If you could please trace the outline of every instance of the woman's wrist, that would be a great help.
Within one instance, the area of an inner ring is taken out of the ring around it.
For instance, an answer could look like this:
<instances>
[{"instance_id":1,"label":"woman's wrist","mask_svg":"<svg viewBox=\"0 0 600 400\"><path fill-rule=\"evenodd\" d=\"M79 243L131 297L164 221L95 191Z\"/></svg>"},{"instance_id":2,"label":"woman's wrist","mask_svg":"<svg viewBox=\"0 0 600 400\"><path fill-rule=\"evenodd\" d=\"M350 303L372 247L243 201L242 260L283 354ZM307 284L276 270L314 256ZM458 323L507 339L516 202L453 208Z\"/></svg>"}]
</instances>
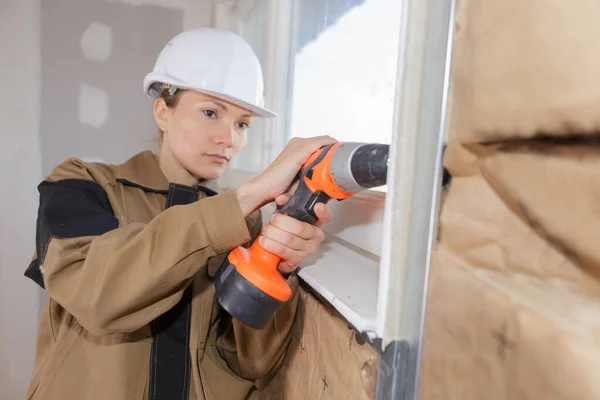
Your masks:
<instances>
[{"instance_id":1,"label":"woman's wrist","mask_svg":"<svg viewBox=\"0 0 600 400\"><path fill-rule=\"evenodd\" d=\"M246 217L261 207L261 200L258 194L258 190L256 190L255 185L251 182L245 182L235 189L236 194L244 217Z\"/></svg>"}]
</instances>

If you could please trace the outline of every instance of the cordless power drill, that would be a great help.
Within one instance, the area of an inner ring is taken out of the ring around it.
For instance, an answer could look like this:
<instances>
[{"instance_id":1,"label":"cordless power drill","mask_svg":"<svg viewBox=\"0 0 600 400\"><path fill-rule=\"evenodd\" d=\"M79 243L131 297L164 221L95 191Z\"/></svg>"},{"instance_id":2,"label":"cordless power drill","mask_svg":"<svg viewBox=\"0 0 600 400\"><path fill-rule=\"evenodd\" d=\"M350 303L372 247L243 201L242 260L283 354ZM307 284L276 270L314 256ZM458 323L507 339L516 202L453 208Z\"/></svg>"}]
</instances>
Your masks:
<instances>
[{"instance_id":1,"label":"cordless power drill","mask_svg":"<svg viewBox=\"0 0 600 400\"><path fill-rule=\"evenodd\" d=\"M333 198L340 201L366 189L385 185L387 176L389 145L361 143L339 142L317 150L302 167L299 174L298 187L289 200L278 212L308 223L314 223L317 219L313 209L317 203L326 203ZM262 248L258 239L247 249L240 246L229 253L227 260L215 275L214 283L219 303L231 316L256 329L264 329L275 313L290 299L292 291L278 270L280 258Z\"/></svg>"}]
</instances>

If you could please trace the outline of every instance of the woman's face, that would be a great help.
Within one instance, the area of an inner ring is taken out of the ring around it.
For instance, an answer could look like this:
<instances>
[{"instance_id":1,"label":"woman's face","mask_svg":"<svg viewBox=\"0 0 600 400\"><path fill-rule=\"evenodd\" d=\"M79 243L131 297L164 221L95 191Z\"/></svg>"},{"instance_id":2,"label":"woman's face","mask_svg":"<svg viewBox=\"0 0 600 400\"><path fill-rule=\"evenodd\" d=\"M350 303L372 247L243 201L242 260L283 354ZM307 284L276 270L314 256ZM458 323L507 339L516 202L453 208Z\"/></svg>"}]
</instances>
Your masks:
<instances>
[{"instance_id":1,"label":"woman's face","mask_svg":"<svg viewBox=\"0 0 600 400\"><path fill-rule=\"evenodd\" d=\"M169 157L197 179L217 179L222 173L232 159L242 148L245 144L247 131L252 119L251 113L245 109L214 97L191 90L185 90L178 94L178 103L173 107L167 107L164 100L160 99L156 101L154 111L156 120L163 133L161 152L169 153Z\"/></svg>"}]
</instances>

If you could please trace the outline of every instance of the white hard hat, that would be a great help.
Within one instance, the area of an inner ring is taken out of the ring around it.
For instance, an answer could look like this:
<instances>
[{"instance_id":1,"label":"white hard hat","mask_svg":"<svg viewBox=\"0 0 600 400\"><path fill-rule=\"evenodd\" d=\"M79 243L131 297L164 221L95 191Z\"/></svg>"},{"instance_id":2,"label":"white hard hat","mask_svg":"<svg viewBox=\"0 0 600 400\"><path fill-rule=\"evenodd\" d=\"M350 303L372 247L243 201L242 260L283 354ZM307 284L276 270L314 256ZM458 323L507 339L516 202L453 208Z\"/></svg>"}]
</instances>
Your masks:
<instances>
[{"instance_id":1,"label":"white hard hat","mask_svg":"<svg viewBox=\"0 0 600 400\"><path fill-rule=\"evenodd\" d=\"M178 88L195 90L224 100L248 110L258 117L274 117L276 114L264 108L263 91L263 75L259 60L248 43L236 34L225 30L210 28L198 28L183 32L171 39L158 56L153 71L145 77L143 87L146 94L156 99L162 87L157 88L154 84L169 85L173 90Z\"/></svg>"}]
</instances>

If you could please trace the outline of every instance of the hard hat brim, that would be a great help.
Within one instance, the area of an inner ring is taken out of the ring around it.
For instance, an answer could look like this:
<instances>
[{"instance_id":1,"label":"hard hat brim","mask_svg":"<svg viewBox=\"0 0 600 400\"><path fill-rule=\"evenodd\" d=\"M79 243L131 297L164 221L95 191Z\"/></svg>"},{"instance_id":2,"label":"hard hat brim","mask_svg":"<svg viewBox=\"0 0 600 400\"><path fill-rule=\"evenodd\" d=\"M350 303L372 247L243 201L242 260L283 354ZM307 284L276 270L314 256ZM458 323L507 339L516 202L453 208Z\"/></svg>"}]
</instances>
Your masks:
<instances>
[{"instance_id":1,"label":"hard hat brim","mask_svg":"<svg viewBox=\"0 0 600 400\"><path fill-rule=\"evenodd\" d=\"M161 74L149 73L144 80L144 91L148 96L153 97L150 91L150 87L157 82L169 84L187 89L193 90L218 98L245 109L251 112L255 116L265 118L277 117L277 114L267 109L257 106L220 92L207 90L183 84L179 82L171 77L168 78Z\"/></svg>"},{"instance_id":2,"label":"hard hat brim","mask_svg":"<svg viewBox=\"0 0 600 400\"><path fill-rule=\"evenodd\" d=\"M227 95L227 94L200 89L192 88L188 89L190 89L221 99L230 103L236 105L249 111L255 116L265 118L270 118L278 116L273 112L264 108L259 107L240 100L236 98Z\"/></svg>"}]
</instances>

